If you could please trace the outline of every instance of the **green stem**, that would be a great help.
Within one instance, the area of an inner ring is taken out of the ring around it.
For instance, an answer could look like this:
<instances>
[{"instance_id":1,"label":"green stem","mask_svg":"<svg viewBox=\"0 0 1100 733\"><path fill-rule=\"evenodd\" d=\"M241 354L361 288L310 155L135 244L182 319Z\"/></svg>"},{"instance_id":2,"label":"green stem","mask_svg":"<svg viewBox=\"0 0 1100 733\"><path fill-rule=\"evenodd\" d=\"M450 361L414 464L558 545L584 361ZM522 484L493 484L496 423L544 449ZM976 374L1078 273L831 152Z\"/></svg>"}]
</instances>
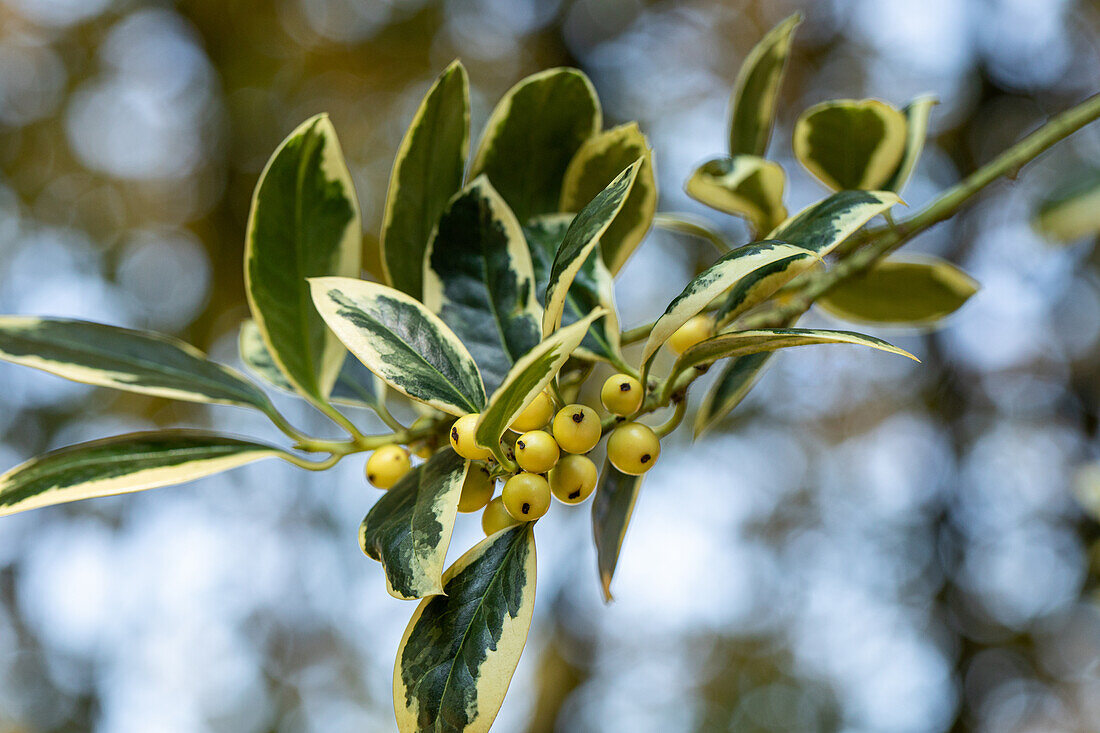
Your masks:
<instances>
[{"instance_id":1,"label":"green stem","mask_svg":"<svg viewBox=\"0 0 1100 733\"><path fill-rule=\"evenodd\" d=\"M366 436L345 416L331 404L326 401L322 400L314 403L317 408L334 422L346 430L352 437L357 442L364 440Z\"/></svg>"},{"instance_id":2,"label":"green stem","mask_svg":"<svg viewBox=\"0 0 1100 733\"><path fill-rule=\"evenodd\" d=\"M675 409L673 415L663 425L654 428L654 432L659 438L663 438L673 432L681 423L686 412L687 400L685 396L675 403Z\"/></svg>"},{"instance_id":3,"label":"green stem","mask_svg":"<svg viewBox=\"0 0 1100 733\"><path fill-rule=\"evenodd\" d=\"M374 408L376 413L386 426L395 431L406 430L405 426L394 417L384 402L380 401Z\"/></svg>"},{"instance_id":4,"label":"green stem","mask_svg":"<svg viewBox=\"0 0 1100 733\"><path fill-rule=\"evenodd\" d=\"M951 217L970 199L1002 176L1013 175L1023 166L1055 144L1100 117L1100 93L1053 118L1041 127L942 194L915 215L881 232L866 246L841 259L833 268L809 276L796 296L788 303L759 312L741 322L739 328L747 329L768 327L801 315L820 297L844 280L865 271L909 240L933 226Z\"/></svg>"},{"instance_id":5,"label":"green stem","mask_svg":"<svg viewBox=\"0 0 1100 733\"><path fill-rule=\"evenodd\" d=\"M319 461L311 461L292 454L286 453L279 456L282 459L300 468L312 471L323 471L333 467L345 456L343 454L335 453L323 460Z\"/></svg>"}]
</instances>

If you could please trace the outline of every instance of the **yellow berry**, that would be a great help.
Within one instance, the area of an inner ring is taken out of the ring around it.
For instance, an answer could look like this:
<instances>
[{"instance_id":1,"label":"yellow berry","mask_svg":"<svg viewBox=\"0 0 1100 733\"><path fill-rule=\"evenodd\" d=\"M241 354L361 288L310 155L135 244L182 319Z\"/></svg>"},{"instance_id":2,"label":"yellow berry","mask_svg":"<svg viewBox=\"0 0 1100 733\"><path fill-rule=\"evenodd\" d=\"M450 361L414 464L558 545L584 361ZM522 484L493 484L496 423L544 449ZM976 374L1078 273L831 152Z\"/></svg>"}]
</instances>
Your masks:
<instances>
[{"instance_id":1,"label":"yellow berry","mask_svg":"<svg viewBox=\"0 0 1100 733\"><path fill-rule=\"evenodd\" d=\"M482 460L491 456L491 451L478 445L474 439L474 432L479 416L476 412L459 417L453 424L449 434L450 442L453 448L461 457L473 460Z\"/></svg>"},{"instance_id":2,"label":"yellow berry","mask_svg":"<svg viewBox=\"0 0 1100 733\"><path fill-rule=\"evenodd\" d=\"M598 477L598 472L594 463L587 456L577 455L567 455L551 470L548 477L551 491L556 498L567 504L577 504L586 500L595 489Z\"/></svg>"},{"instance_id":3,"label":"yellow berry","mask_svg":"<svg viewBox=\"0 0 1100 733\"><path fill-rule=\"evenodd\" d=\"M608 458L614 467L625 474L638 475L645 473L655 464L660 454L660 442L651 428L641 423L633 422L626 422L615 428L611 433L608 440L607 451Z\"/></svg>"},{"instance_id":4,"label":"yellow berry","mask_svg":"<svg viewBox=\"0 0 1100 733\"><path fill-rule=\"evenodd\" d=\"M515 432L520 433L543 428L549 422L553 415L554 404L550 396L543 392L538 394L535 398L513 421L509 428Z\"/></svg>"},{"instance_id":5,"label":"yellow berry","mask_svg":"<svg viewBox=\"0 0 1100 733\"><path fill-rule=\"evenodd\" d=\"M414 448L413 454L419 458L426 460L433 455L434 451L432 447L425 443Z\"/></svg>"},{"instance_id":6,"label":"yellow berry","mask_svg":"<svg viewBox=\"0 0 1100 733\"><path fill-rule=\"evenodd\" d=\"M689 348L710 337L713 333L713 323L710 317L705 315L698 315L689 320L672 334L667 344L677 353L681 354Z\"/></svg>"},{"instance_id":7,"label":"yellow berry","mask_svg":"<svg viewBox=\"0 0 1100 733\"><path fill-rule=\"evenodd\" d=\"M457 511L465 513L472 513L485 507L492 497L494 490L494 483L489 470L483 463L471 463L462 486Z\"/></svg>"},{"instance_id":8,"label":"yellow berry","mask_svg":"<svg viewBox=\"0 0 1100 733\"><path fill-rule=\"evenodd\" d=\"M381 447L374 451L366 463L366 475L369 482L376 487L385 490L391 487L410 470L411 466L408 452L402 447L394 444L389 444Z\"/></svg>"},{"instance_id":9,"label":"yellow berry","mask_svg":"<svg viewBox=\"0 0 1100 733\"><path fill-rule=\"evenodd\" d=\"M621 416L627 416L636 412L642 403L644 393L641 383L636 379L626 374L615 374L606 380L601 391L601 400L604 406L610 413Z\"/></svg>"},{"instance_id":10,"label":"yellow berry","mask_svg":"<svg viewBox=\"0 0 1100 733\"><path fill-rule=\"evenodd\" d=\"M498 496L490 501L486 506L483 512L481 522L484 533L488 536L519 523L506 511L502 498Z\"/></svg>"},{"instance_id":11,"label":"yellow berry","mask_svg":"<svg viewBox=\"0 0 1100 733\"><path fill-rule=\"evenodd\" d=\"M520 435L515 444L515 459L519 466L525 471L538 474L547 472L556 464L560 455L559 446L550 434L541 430L531 430Z\"/></svg>"},{"instance_id":12,"label":"yellow berry","mask_svg":"<svg viewBox=\"0 0 1100 733\"><path fill-rule=\"evenodd\" d=\"M595 411L586 406L578 404L570 404L559 411L553 421L553 435L560 448L566 452L578 454L586 453L594 448L601 438L602 432L600 421Z\"/></svg>"},{"instance_id":13,"label":"yellow berry","mask_svg":"<svg viewBox=\"0 0 1100 733\"><path fill-rule=\"evenodd\" d=\"M518 473L507 480L502 492L502 496L504 507L511 516L519 521L532 521L544 515L549 508L551 494L547 480L539 475L531 473Z\"/></svg>"}]
</instances>

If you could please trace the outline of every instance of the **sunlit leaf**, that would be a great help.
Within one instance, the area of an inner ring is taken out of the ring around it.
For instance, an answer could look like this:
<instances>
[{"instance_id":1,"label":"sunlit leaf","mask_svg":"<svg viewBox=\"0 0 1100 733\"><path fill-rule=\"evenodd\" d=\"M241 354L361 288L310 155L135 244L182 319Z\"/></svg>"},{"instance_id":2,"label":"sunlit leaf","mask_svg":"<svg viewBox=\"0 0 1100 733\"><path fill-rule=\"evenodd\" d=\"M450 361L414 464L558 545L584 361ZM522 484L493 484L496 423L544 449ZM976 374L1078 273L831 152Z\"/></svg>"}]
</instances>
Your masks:
<instances>
[{"instance_id":1,"label":"sunlit leaf","mask_svg":"<svg viewBox=\"0 0 1100 733\"><path fill-rule=\"evenodd\" d=\"M1048 238L1056 242L1067 243L1100 234L1100 169L1093 169L1077 176L1066 185L1055 190L1039 207L1032 221L1034 228Z\"/></svg>"},{"instance_id":2,"label":"sunlit leaf","mask_svg":"<svg viewBox=\"0 0 1100 733\"><path fill-rule=\"evenodd\" d=\"M881 189L900 192L909 179L922 153L927 135L928 124L931 111L938 102L933 96L922 96L914 99L901 111L907 122L905 150L897 169L883 185Z\"/></svg>"},{"instance_id":3,"label":"sunlit leaf","mask_svg":"<svg viewBox=\"0 0 1100 733\"><path fill-rule=\"evenodd\" d=\"M432 596L422 601L408 624L398 650L393 689L398 728L401 733L439 732L486 733L493 723L525 645L534 607L536 576L536 556L532 523L507 528L481 541L453 564L443 576L444 595Z\"/></svg>"},{"instance_id":4,"label":"sunlit leaf","mask_svg":"<svg viewBox=\"0 0 1100 733\"><path fill-rule=\"evenodd\" d=\"M925 326L932 325L959 309L981 287L975 280L951 263L935 258L923 258L919 260L888 260L881 262L864 274L844 280L816 301L817 305L836 317L853 322L905 326Z\"/></svg>"},{"instance_id":5,"label":"sunlit leaf","mask_svg":"<svg viewBox=\"0 0 1100 733\"><path fill-rule=\"evenodd\" d=\"M510 209L484 176L477 178L452 200L440 219L425 259L424 292L423 302L427 308L441 317L468 349L479 367L487 390L495 390L516 360L541 341L542 309L537 300L532 260L523 231Z\"/></svg>"},{"instance_id":6,"label":"sunlit leaf","mask_svg":"<svg viewBox=\"0 0 1100 733\"><path fill-rule=\"evenodd\" d=\"M805 208L774 229L766 238L788 242L817 253L822 258L874 217L887 211L901 201L895 193L883 191L841 191Z\"/></svg>"},{"instance_id":7,"label":"sunlit leaf","mask_svg":"<svg viewBox=\"0 0 1100 733\"><path fill-rule=\"evenodd\" d=\"M778 164L755 156L738 155L731 158L718 158L708 161L695 170L685 185L685 191L693 198L719 211L744 218L749 221L755 232L767 232L786 219L787 213L782 201L786 175Z\"/></svg>"},{"instance_id":8,"label":"sunlit leaf","mask_svg":"<svg viewBox=\"0 0 1100 733\"><path fill-rule=\"evenodd\" d=\"M794 151L797 158L808 171L833 190L877 190L885 187L903 160L906 148L907 120L902 113L886 103L874 99L860 100L841 99L824 102L805 111L796 122L794 134Z\"/></svg>"},{"instance_id":9,"label":"sunlit leaf","mask_svg":"<svg viewBox=\"0 0 1100 733\"><path fill-rule=\"evenodd\" d=\"M568 291L563 307L562 324L567 325L574 323L598 308L607 309L607 316L593 322L577 351L594 358L612 362L621 360L619 323L615 303L613 277L607 269L598 250L593 250L578 271ZM554 258L573 217L570 213L537 217L529 222L524 231L530 250L536 279L537 299L544 300Z\"/></svg>"},{"instance_id":10,"label":"sunlit leaf","mask_svg":"<svg viewBox=\"0 0 1100 733\"><path fill-rule=\"evenodd\" d=\"M165 335L76 320L12 316L0 316L0 359L35 368L78 382L180 400L248 406L269 413L274 409L263 391L236 371L209 360L202 352L190 345Z\"/></svg>"},{"instance_id":11,"label":"sunlit leaf","mask_svg":"<svg viewBox=\"0 0 1100 733\"><path fill-rule=\"evenodd\" d=\"M286 455L283 451L271 446L199 431L173 430L129 434L66 447L32 459L0 475L0 516L42 507L86 499L133 492L182 483L230 469L265 458Z\"/></svg>"},{"instance_id":12,"label":"sunlit leaf","mask_svg":"<svg viewBox=\"0 0 1100 733\"><path fill-rule=\"evenodd\" d=\"M425 463L415 467L386 492L375 504L362 522L360 529L360 546L366 554L383 565L389 593L399 599L409 600L442 593L441 577L457 511L458 502L468 463L448 447L436 453Z\"/></svg>"},{"instance_id":13,"label":"sunlit leaf","mask_svg":"<svg viewBox=\"0 0 1100 733\"><path fill-rule=\"evenodd\" d=\"M422 101L398 149L390 179L382 226L380 244L387 281L395 287L420 300L424 263L424 255L434 226L452 196L461 188L469 140L469 95L467 74L461 63L455 60L436 80Z\"/></svg>"},{"instance_id":14,"label":"sunlit leaf","mask_svg":"<svg viewBox=\"0 0 1100 733\"><path fill-rule=\"evenodd\" d=\"M745 397L759 379L772 355L772 352L760 352L735 358L728 363L713 384L697 410L694 425L694 434L697 438L710 429L733 410Z\"/></svg>"},{"instance_id":15,"label":"sunlit leaf","mask_svg":"<svg viewBox=\"0 0 1100 733\"><path fill-rule=\"evenodd\" d=\"M596 248L602 235L620 211L630 191L642 161L638 159L623 171L573 217L553 262L544 300L545 306L543 325L543 334L551 334L560 324L566 296L574 279L591 252Z\"/></svg>"},{"instance_id":16,"label":"sunlit leaf","mask_svg":"<svg viewBox=\"0 0 1100 733\"><path fill-rule=\"evenodd\" d=\"M652 224L658 196L651 150L648 140L635 123L631 122L600 133L588 139L575 154L565 174L561 198L560 211L578 212L626 168L641 158L642 162L630 191L619 212L600 237L600 249L604 262L612 274L617 273L645 236Z\"/></svg>"},{"instance_id":17,"label":"sunlit leaf","mask_svg":"<svg viewBox=\"0 0 1100 733\"><path fill-rule=\"evenodd\" d=\"M557 212L565 172L572 158L583 142L602 129L602 116L596 92L587 76L577 69L557 68L537 73L522 80L508 91L491 114L468 173L468 180L485 173L522 224L535 215Z\"/></svg>"},{"instance_id":18,"label":"sunlit leaf","mask_svg":"<svg viewBox=\"0 0 1100 733\"><path fill-rule=\"evenodd\" d=\"M756 156L765 156L774 124L778 93L789 54L794 32L802 19L802 13L795 13L783 20L766 34L753 48L743 62L734 85L731 102L730 143L730 155L746 154Z\"/></svg>"},{"instance_id":19,"label":"sunlit leaf","mask_svg":"<svg viewBox=\"0 0 1100 733\"><path fill-rule=\"evenodd\" d=\"M276 366L299 392L315 402L323 402L331 391L346 355L344 349L311 305L307 278L322 276L359 277L362 245L358 200L334 130L326 115L315 116L296 129L277 149L261 175L254 194L248 224L245 259L245 285L250 309Z\"/></svg>"},{"instance_id":20,"label":"sunlit leaf","mask_svg":"<svg viewBox=\"0 0 1100 733\"><path fill-rule=\"evenodd\" d=\"M649 361L674 332L707 307L712 301L738 282L763 268L773 265L803 271L820 259L815 254L796 246L776 241L767 241L746 245L734 250L720 258L716 262L694 278L669 305L653 327L643 349L641 359L643 363Z\"/></svg>"},{"instance_id":21,"label":"sunlit leaf","mask_svg":"<svg viewBox=\"0 0 1100 733\"><path fill-rule=\"evenodd\" d=\"M456 415L478 412L485 403L484 388L476 365L469 352L453 332L435 315L413 298L393 288L355 278L312 278L311 283L314 303L328 325L353 354L375 374L397 391L445 412Z\"/></svg>"}]
</instances>

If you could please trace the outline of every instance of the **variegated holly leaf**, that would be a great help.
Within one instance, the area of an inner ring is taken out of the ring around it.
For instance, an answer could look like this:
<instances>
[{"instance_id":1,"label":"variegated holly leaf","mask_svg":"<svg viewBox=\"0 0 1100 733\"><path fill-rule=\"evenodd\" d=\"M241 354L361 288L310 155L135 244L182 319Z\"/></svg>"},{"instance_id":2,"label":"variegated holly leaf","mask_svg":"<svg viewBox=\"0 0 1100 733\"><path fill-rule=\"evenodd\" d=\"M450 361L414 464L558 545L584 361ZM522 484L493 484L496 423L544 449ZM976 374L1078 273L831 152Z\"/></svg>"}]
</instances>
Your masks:
<instances>
[{"instance_id":1,"label":"variegated holly leaf","mask_svg":"<svg viewBox=\"0 0 1100 733\"><path fill-rule=\"evenodd\" d=\"M652 225L658 196L651 148L646 137L639 129L637 123L631 122L600 133L588 139L575 154L565 174L561 196L560 211L576 213L602 191L618 174L637 160L642 160L631 189L618 214L600 237L600 245L603 261L612 274L617 273L642 240Z\"/></svg>"},{"instance_id":2,"label":"variegated holly leaf","mask_svg":"<svg viewBox=\"0 0 1100 733\"><path fill-rule=\"evenodd\" d=\"M366 554L383 565L389 593L398 599L409 600L442 593L441 577L457 512L458 499L469 464L448 447L436 453L423 464L413 468L383 495L367 514L360 527L360 546Z\"/></svg>"},{"instance_id":3,"label":"variegated holly leaf","mask_svg":"<svg viewBox=\"0 0 1100 733\"><path fill-rule=\"evenodd\" d=\"M684 186L686 193L693 198L720 211L747 219L756 233L769 231L786 218L787 212L782 202L785 180L783 169L776 163L752 155L738 155L731 158L718 158L708 161L695 170Z\"/></svg>"},{"instance_id":4,"label":"variegated holly leaf","mask_svg":"<svg viewBox=\"0 0 1100 733\"><path fill-rule=\"evenodd\" d=\"M921 96L914 99L901 111L907 122L905 147L903 156L897 168L887 181L882 185L881 189L900 192L909 179L922 153L927 135L928 124L931 110L939 101L933 96Z\"/></svg>"},{"instance_id":5,"label":"variegated holly leaf","mask_svg":"<svg viewBox=\"0 0 1100 733\"><path fill-rule=\"evenodd\" d=\"M907 121L904 115L892 106L874 99L858 100L843 99L823 102L805 111L796 122L794 134L794 153L799 162L825 185L834 190L878 190L884 188L902 162L906 148Z\"/></svg>"},{"instance_id":6,"label":"variegated holly leaf","mask_svg":"<svg viewBox=\"0 0 1100 733\"><path fill-rule=\"evenodd\" d=\"M631 518L642 480L642 475L633 476L622 473L613 467L609 461L605 461L592 505L593 536L597 554L597 564L605 603L613 600L610 590L610 585L615 572L624 537Z\"/></svg>"},{"instance_id":7,"label":"variegated holly leaf","mask_svg":"<svg viewBox=\"0 0 1100 733\"><path fill-rule=\"evenodd\" d=\"M849 344L860 345L900 355L918 361L917 357L881 339L853 332L821 329L787 328L725 332L705 340L686 350L675 363L668 384L672 384L675 376L692 367L712 362L720 358L737 357L764 352L771 352L784 348L820 344Z\"/></svg>"},{"instance_id":8,"label":"variegated holly leaf","mask_svg":"<svg viewBox=\"0 0 1100 733\"><path fill-rule=\"evenodd\" d=\"M382 261L387 282L417 299L421 299L424 256L435 224L450 200L461 187L469 143L469 95L467 74L461 63L455 60L436 80L422 101L398 149L390 179L380 238Z\"/></svg>"},{"instance_id":9,"label":"variegated holly leaf","mask_svg":"<svg viewBox=\"0 0 1100 733\"><path fill-rule=\"evenodd\" d=\"M541 340L542 310L535 296L535 282L530 253L521 227L508 206L485 177L481 175L454 197L441 217L426 254L424 266L424 305L442 318L467 347L479 367L487 390L495 390L516 360Z\"/></svg>"},{"instance_id":10,"label":"variegated holly leaf","mask_svg":"<svg viewBox=\"0 0 1100 733\"><path fill-rule=\"evenodd\" d=\"M553 261L544 301L543 334L551 334L561 322L565 299L574 279L591 252L596 248L602 235L620 211L631 189L638 171L643 161L639 159L622 171L574 217L567 230Z\"/></svg>"},{"instance_id":11,"label":"variegated holly leaf","mask_svg":"<svg viewBox=\"0 0 1100 733\"><path fill-rule=\"evenodd\" d=\"M1056 242L1068 243L1088 237L1096 236L1100 231L1100 169L1092 169L1072 180L1066 185L1056 189L1041 203L1032 219L1033 227L1044 236Z\"/></svg>"},{"instance_id":12,"label":"variegated holly leaf","mask_svg":"<svg viewBox=\"0 0 1100 733\"><path fill-rule=\"evenodd\" d=\"M675 331L701 312L716 298L741 280L766 267L774 266L789 270L803 271L820 260L816 254L796 246L776 241L764 241L743 246L725 255L693 279L669 305L654 325L642 351L642 363L648 362Z\"/></svg>"},{"instance_id":13,"label":"variegated holly leaf","mask_svg":"<svg viewBox=\"0 0 1100 733\"><path fill-rule=\"evenodd\" d=\"M260 388L235 371L212 361L191 345L163 334L139 331L84 321L34 317L0 316L0 359L35 368L78 382L180 400L249 406L271 415L275 409Z\"/></svg>"},{"instance_id":14,"label":"variegated holly leaf","mask_svg":"<svg viewBox=\"0 0 1100 733\"><path fill-rule=\"evenodd\" d=\"M750 52L743 62L738 74L731 99L730 154L734 156L744 154L756 156L765 156L774 124L778 93L795 30L802 20L802 13L795 13L782 21L765 35Z\"/></svg>"},{"instance_id":15,"label":"variegated holly leaf","mask_svg":"<svg viewBox=\"0 0 1100 733\"><path fill-rule=\"evenodd\" d=\"M578 271L568 291L563 307L562 323L568 326L600 307L607 310L606 317L593 322L577 350L589 357L612 362L621 361L619 324L615 305L613 277L604 264L599 251L593 250ZM573 217L571 214L554 214L534 218L523 229L530 249L536 284L536 296L540 301L544 300L554 258Z\"/></svg>"},{"instance_id":16,"label":"variegated holly leaf","mask_svg":"<svg viewBox=\"0 0 1100 733\"><path fill-rule=\"evenodd\" d=\"M393 288L356 279L331 277L310 279L315 306L328 325L359 360L391 387L414 399L451 414L460 415L479 411L485 405L485 391L476 365L469 352L453 332L434 314L413 298Z\"/></svg>"},{"instance_id":17,"label":"variegated holly leaf","mask_svg":"<svg viewBox=\"0 0 1100 733\"><path fill-rule=\"evenodd\" d=\"M182 483L230 469L265 458L286 455L282 450L271 446L200 431L175 430L135 433L66 447L32 459L0 475L0 516L67 502L133 492Z\"/></svg>"},{"instance_id":18,"label":"variegated holly leaf","mask_svg":"<svg viewBox=\"0 0 1100 733\"><path fill-rule=\"evenodd\" d=\"M501 385L492 395L478 422L475 432L475 440L481 446L491 449L501 463L506 465L510 462L504 457L499 440L509 425L548 385L581 342L593 321L605 315L606 311L599 309L570 325L561 328L517 361Z\"/></svg>"},{"instance_id":19,"label":"variegated holly leaf","mask_svg":"<svg viewBox=\"0 0 1100 733\"><path fill-rule=\"evenodd\" d=\"M454 563L443 576L444 595L431 596L420 602L399 645L394 673L394 698L398 727L401 733L439 732L486 733L493 723L525 645L534 607L536 576L536 554L532 523L526 523L502 530L481 541Z\"/></svg>"},{"instance_id":20,"label":"variegated holly leaf","mask_svg":"<svg viewBox=\"0 0 1100 733\"><path fill-rule=\"evenodd\" d=\"M602 128L602 116L596 92L587 76L577 69L554 68L524 78L505 94L490 116L468 174L469 180L485 173L522 224L533 216L557 211L565 170L582 143Z\"/></svg>"},{"instance_id":21,"label":"variegated holly leaf","mask_svg":"<svg viewBox=\"0 0 1100 733\"><path fill-rule=\"evenodd\" d=\"M316 403L323 403L330 392L347 354L310 305L307 278L321 276L359 276L361 261L361 226L357 197L333 127L325 115L315 116L296 129L277 149L261 175L252 202L247 231L245 259L245 283L249 306L275 364L297 391Z\"/></svg>"},{"instance_id":22,"label":"variegated holly leaf","mask_svg":"<svg viewBox=\"0 0 1100 733\"><path fill-rule=\"evenodd\" d=\"M714 426L741 402L759 379L772 355L772 352L760 352L731 359L714 383L697 410L694 425L694 436L697 438Z\"/></svg>"},{"instance_id":23,"label":"variegated holly leaf","mask_svg":"<svg viewBox=\"0 0 1100 733\"><path fill-rule=\"evenodd\" d=\"M811 269L824 267L822 260L816 256L812 261L802 259L789 261L780 261L765 265L744 276L733 285L713 313L713 318L717 328L721 329L775 294L784 286L795 278Z\"/></svg>"},{"instance_id":24,"label":"variegated holly leaf","mask_svg":"<svg viewBox=\"0 0 1100 733\"><path fill-rule=\"evenodd\" d=\"M348 354L330 396L332 402L349 406L375 409L384 403L384 383L355 358ZM275 365L254 321L247 319L241 325L238 341L239 352L242 361L249 371L280 390L296 394L293 387Z\"/></svg>"},{"instance_id":25,"label":"variegated holly leaf","mask_svg":"<svg viewBox=\"0 0 1100 733\"><path fill-rule=\"evenodd\" d=\"M895 193L883 191L842 191L833 194L821 201L807 207L774 229L767 237L791 243L814 252L823 257L874 217L887 211L901 201Z\"/></svg>"},{"instance_id":26,"label":"variegated holly leaf","mask_svg":"<svg viewBox=\"0 0 1100 733\"><path fill-rule=\"evenodd\" d=\"M887 260L879 263L862 275L844 280L816 301L823 310L839 318L853 322L902 326L930 326L959 309L981 287L975 280L951 263L937 258L926 257L913 260Z\"/></svg>"}]
</instances>

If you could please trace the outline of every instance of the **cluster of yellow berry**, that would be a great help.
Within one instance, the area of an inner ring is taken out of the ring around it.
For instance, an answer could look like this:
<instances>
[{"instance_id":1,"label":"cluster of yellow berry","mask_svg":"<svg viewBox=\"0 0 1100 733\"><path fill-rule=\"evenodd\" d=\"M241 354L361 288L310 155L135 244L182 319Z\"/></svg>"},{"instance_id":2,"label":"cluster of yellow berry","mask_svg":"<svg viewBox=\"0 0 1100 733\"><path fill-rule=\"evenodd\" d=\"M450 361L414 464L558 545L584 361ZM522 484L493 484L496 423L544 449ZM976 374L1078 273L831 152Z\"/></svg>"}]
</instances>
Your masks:
<instances>
[{"instance_id":1,"label":"cluster of yellow berry","mask_svg":"<svg viewBox=\"0 0 1100 733\"><path fill-rule=\"evenodd\" d=\"M468 414L457 419L449 431L450 443L456 453L472 462L461 490L458 511L469 513L484 509L481 526L487 535L520 522L537 520L549 510L552 495L563 503L573 505L584 501L594 492L598 477L597 467L585 454L594 449L602 437L602 425L596 410L581 404L569 404L556 411L553 397L541 392L509 427L517 436L510 452L520 470L507 478L500 496L493 498L496 483L491 465L491 451L477 444L473 436L480 415ZM619 471L633 475L645 473L654 465L660 453L660 440L649 426L628 420L619 424L610 433L607 446L608 459ZM389 489L412 467L408 451L400 445L387 445L376 450L366 464L367 479L378 488ZM628 418L641 408L644 392L638 380L626 374L616 374L606 380L601 392L601 400L605 408L614 415Z\"/></svg>"}]
</instances>

